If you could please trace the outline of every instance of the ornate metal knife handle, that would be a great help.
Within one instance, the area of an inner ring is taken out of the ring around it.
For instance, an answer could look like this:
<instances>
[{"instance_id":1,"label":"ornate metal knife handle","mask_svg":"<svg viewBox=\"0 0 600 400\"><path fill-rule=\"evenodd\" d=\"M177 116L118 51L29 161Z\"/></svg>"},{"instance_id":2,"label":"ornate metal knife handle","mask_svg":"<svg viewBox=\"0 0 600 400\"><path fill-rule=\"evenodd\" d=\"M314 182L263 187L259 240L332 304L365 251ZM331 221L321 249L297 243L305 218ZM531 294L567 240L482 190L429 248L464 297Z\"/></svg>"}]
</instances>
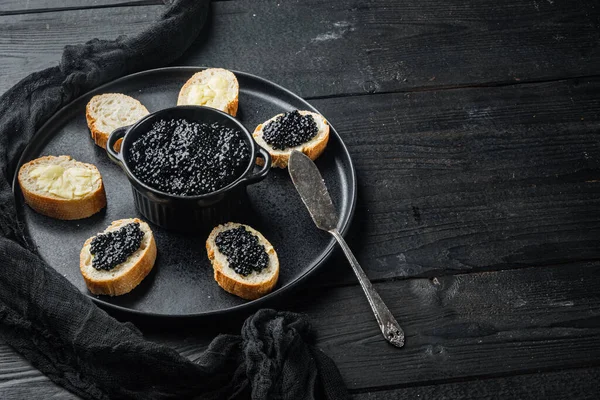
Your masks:
<instances>
[{"instance_id":1,"label":"ornate metal knife handle","mask_svg":"<svg viewBox=\"0 0 600 400\"><path fill-rule=\"evenodd\" d=\"M399 348L403 347L405 338L404 333L400 326L379 295L374 288L345 241L337 229L328 230L333 235L340 245L355 273L373 311L382 333L385 339L391 344Z\"/></svg>"}]
</instances>

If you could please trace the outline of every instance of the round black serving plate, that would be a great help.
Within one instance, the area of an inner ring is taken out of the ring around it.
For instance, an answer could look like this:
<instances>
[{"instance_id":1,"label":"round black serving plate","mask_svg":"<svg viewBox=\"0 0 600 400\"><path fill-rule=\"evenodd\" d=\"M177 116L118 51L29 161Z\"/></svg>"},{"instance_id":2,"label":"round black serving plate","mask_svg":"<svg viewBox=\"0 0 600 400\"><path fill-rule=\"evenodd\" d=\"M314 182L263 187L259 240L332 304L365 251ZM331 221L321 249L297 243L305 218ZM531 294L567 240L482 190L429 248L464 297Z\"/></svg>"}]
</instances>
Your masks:
<instances>
[{"instance_id":1,"label":"round black serving plate","mask_svg":"<svg viewBox=\"0 0 600 400\"><path fill-rule=\"evenodd\" d=\"M183 317L213 315L256 307L291 289L324 263L334 249L334 239L316 228L291 182L287 170L273 169L263 181L249 186L244 209L238 210L236 222L247 223L262 232L277 250L281 266L278 284L272 293L258 300L246 301L224 291L214 281L212 268L206 254L205 241L212 226L196 234L175 233L151 224L158 248L158 257L153 270L140 285L128 294L116 297L95 296L88 292L79 270L79 253L86 239L102 231L114 220L134 217L143 218L135 206L131 187L125 173L108 158L105 150L95 145L88 130L85 115L85 105L96 94L115 92L129 95L139 100L152 112L174 106L181 86L195 73L203 69L194 67L172 67L141 72L111 82L77 99L54 115L38 132L23 154L19 165L44 155L69 155L77 160L96 165L102 174L107 196L107 208L87 219L72 221L61 221L38 214L25 205L15 176L14 190L21 217L31 238L43 259L82 291L104 306L142 315ZM267 80L248 74L235 71L240 88L238 119L250 132L260 123L279 113L295 109L316 110L308 103L289 91ZM323 176L339 214L339 230L343 233L347 230L353 213L356 199L356 180L351 158L341 138L332 126L328 147L316 163Z\"/></svg>"}]
</instances>

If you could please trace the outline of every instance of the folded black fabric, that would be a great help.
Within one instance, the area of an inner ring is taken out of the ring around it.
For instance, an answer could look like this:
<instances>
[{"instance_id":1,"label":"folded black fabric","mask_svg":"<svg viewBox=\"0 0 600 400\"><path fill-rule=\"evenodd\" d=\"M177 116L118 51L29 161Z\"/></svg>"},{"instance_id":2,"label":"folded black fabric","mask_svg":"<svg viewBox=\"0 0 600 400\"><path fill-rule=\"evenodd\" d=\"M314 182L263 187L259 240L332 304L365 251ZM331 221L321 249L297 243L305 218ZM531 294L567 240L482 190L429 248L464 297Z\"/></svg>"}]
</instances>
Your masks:
<instances>
[{"instance_id":1,"label":"folded black fabric","mask_svg":"<svg viewBox=\"0 0 600 400\"><path fill-rule=\"evenodd\" d=\"M103 83L133 72L165 65L178 58L199 35L208 13L208 0L175 0L155 25L136 37L121 37L114 41L93 40L83 45L66 47L60 65L28 76L0 97L0 336L55 382L86 399L247 399L343 399L348 397L337 368L329 358L310 344L311 329L305 318L293 313L262 310L246 320L240 335L219 335L199 358L192 362L171 349L146 340L133 324L119 322L97 307L63 277L41 260L19 225L11 185L19 156L38 128L59 109L80 95Z\"/></svg>"}]
</instances>

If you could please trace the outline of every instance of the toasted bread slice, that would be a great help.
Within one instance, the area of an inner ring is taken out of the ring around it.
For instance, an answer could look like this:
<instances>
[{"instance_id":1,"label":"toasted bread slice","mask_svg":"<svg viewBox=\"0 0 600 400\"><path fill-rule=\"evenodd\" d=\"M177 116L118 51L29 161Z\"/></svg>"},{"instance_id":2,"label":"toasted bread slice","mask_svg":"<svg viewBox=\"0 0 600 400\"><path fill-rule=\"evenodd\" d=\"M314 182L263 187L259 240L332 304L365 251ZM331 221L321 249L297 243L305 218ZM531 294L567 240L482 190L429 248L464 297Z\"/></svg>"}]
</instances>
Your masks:
<instances>
[{"instance_id":1,"label":"toasted bread slice","mask_svg":"<svg viewBox=\"0 0 600 400\"><path fill-rule=\"evenodd\" d=\"M39 213L54 218L64 220L73 220L86 218L98 212L106 206L106 194L100 173L94 165L76 161L69 156L46 156L33 160L23 165L19 170L18 181L26 203L33 209Z\"/></svg>"},{"instance_id":2,"label":"toasted bread slice","mask_svg":"<svg viewBox=\"0 0 600 400\"><path fill-rule=\"evenodd\" d=\"M281 150L276 150L264 141L263 136L263 129L270 123L284 114L279 114L261 124L258 125L253 134L255 141L262 147L270 153L272 161L272 167L287 168L290 155L293 150L301 151L305 154L312 160L316 159L324 152L329 140L329 133L330 129L329 124L325 118L319 114L309 111L298 111L302 115L312 115L316 123L319 130L315 136L307 142L297 146L288 148ZM262 166L264 161L258 158L257 163Z\"/></svg>"},{"instance_id":3,"label":"toasted bread slice","mask_svg":"<svg viewBox=\"0 0 600 400\"><path fill-rule=\"evenodd\" d=\"M116 266L112 269L108 271L95 269L92 264L93 256L90 252L91 243L94 237L89 238L85 243L80 254L80 271L90 292L97 295L104 295L115 296L125 294L137 287L153 268L157 254L157 249L153 234L148 224L136 218L132 219L122 219L113 222L103 233L116 230L129 223L136 222L140 224L140 228L144 234L140 247L128 257L126 261Z\"/></svg>"},{"instance_id":4,"label":"toasted bread slice","mask_svg":"<svg viewBox=\"0 0 600 400\"><path fill-rule=\"evenodd\" d=\"M98 146L105 148L109 135L117 128L134 124L142 118L149 114L148 109L137 100L127 95L115 93L108 93L94 96L88 103L86 107L86 117L89 130L93 139Z\"/></svg>"},{"instance_id":5,"label":"toasted bread slice","mask_svg":"<svg viewBox=\"0 0 600 400\"><path fill-rule=\"evenodd\" d=\"M214 270L214 278L221 287L228 292L248 300L254 300L267 294L272 291L276 284L279 276L279 263L277 253L269 241L259 232L247 225L243 225L238 223L229 222L215 227L210 234L206 242L207 253ZM241 225L248 231L257 237L260 244L264 246L266 252L269 258L268 266L260 272L253 271L247 277L239 274L229 267L229 262L226 256L220 252L215 242L217 235L224 231L240 227Z\"/></svg>"},{"instance_id":6,"label":"toasted bread slice","mask_svg":"<svg viewBox=\"0 0 600 400\"><path fill-rule=\"evenodd\" d=\"M185 83L180 92L178 98L177 105L196 105L214 108L229 114L235 117L238 109L239 84L234 74L230 71L219 68L209 68L195 74Z\"/></svg>"}]
</instances>

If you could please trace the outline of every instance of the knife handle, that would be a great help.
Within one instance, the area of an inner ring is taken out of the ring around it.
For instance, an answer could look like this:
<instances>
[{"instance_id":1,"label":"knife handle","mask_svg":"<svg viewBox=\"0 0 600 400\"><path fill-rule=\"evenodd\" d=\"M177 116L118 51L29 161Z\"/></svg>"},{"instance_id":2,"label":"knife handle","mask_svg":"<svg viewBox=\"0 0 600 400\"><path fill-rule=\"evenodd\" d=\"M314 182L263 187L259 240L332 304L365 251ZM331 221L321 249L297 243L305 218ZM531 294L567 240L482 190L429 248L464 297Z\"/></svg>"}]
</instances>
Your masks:
<instances>
[{"instance_id":1,"label":"knife handle","mask_svg":"<svg viewBox=\"0 0 600 400\"><path fill-rule=\"evenodd\" d=\"M374 313L384 338L391 344L399 348L404 346L404 333L400 326L375 289L354 256L349 247L337 229L334 229L329 231L335 238L341 247L354 271Z\"/></svg>"}]
</instances>

